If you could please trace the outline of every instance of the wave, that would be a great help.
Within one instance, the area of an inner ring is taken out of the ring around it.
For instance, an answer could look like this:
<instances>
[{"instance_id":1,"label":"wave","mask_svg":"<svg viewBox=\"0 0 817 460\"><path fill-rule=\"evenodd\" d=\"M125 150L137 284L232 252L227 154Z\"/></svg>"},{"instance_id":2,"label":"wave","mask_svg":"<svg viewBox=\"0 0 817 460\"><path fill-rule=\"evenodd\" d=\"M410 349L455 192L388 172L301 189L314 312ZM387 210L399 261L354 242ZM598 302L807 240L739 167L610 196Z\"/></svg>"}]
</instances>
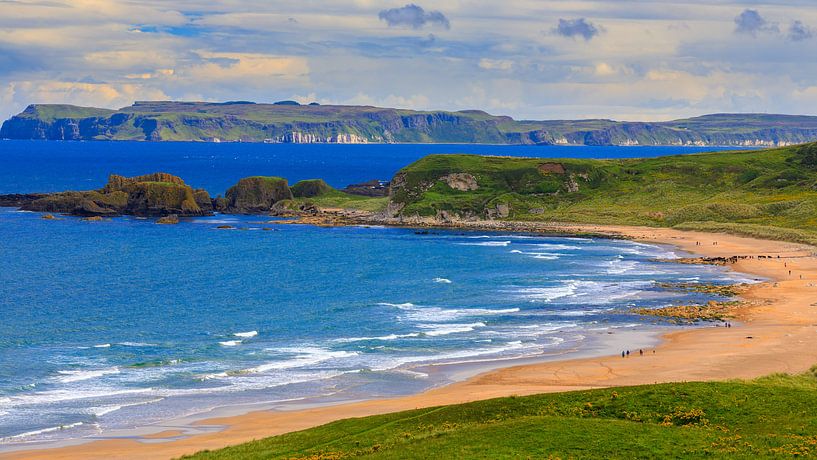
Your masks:
<instances>
[{"instance_id":1,"label":"wave","mask_svg":"<svg viewBox=\"0 0 817 460\"><path fill-rule=\"evenodd\" d=\"M424 334L427 336L433 337L473 331L477 328L484 327L487 325L483 322L475 322L477 323L463 324L454 323L432 324L420 324L418 327L425 330Z\"/></svg>"},{"instance_id":2,"label":"wave","mask_svg":"<svg viewBox=\"0 0 817 460\"><path fill-rule=\"evenodd\" d=\"M555 243L529 243L524 246L532 246L540 249L551 250L581 250L582 248L578 246Z\"/></svg>"},{"instance_id":3,"label":"wave","mask_svg":"<svg viewBox=\"0 0 817 460\"><path fill-rule=\"evenodd\" d=\"M74 423L41 429L27 432L2 438L6 440L26 438L39 435L57 431L61 431L80 426L85 424L82 421Z\"/></svg>"},{"instance_id":4,"label":"wave","mask_svg":"<svg viewBox=\"0 0 817 460\"><path fill-rule=\"evenodd\" d=\"M565 280L561 286L533 287L518 288L510 292L518 298L534 302L550 303L557 300L562 304L602 305L637 296L654 285L654 280L644 280L613 282L574 280Z\"/></svg>"},{"instance_id":5,"label":"wave","mask_svg":"<svg viewBox=\"0 0 817 460\"><path fill-rule=\"evenodd\" d=\"M119 410L125 408L144 405L149 404L156 403L164 400L166 398L156 398L154 399L128 404L110 405L106 406L92 407L87 410L96 417L101 417L108 414Z\"/></svg>"},{"instance_id":6,"label":"wave","mask_svg":"<svg viewBox=\"0 0 817 460\"><path fill-rule=\"evenodd\" d=\"M459 245L472 246L496 247L502 247L510 245L512 241L484 241L486 242L470 243L455 243Z\"/></svg>"},{"instance_id":7,"label":"wave","mask_svg":"<svg viewBox=\"0 0 817 460\"><path fill-rule=\"evenodd\" d=\"M383 306L401 308L411 308L416 306L412 303L403 303L399 304L384 302L380 302L382 303L378 303L378 305Z\"/></svg>"},{"instance_id":8,"label":"wave","mask_svg":"<svg viewBox=\"0 0 817 460\"><path fill-rule=\"evenodd\" d=\"M320 347L304 347L300 348L286 348L272 349L273 351L296 354L295 357L287 360L271 362L248 369L244 372L251 373L261 373L273 370L291 369L313 365L334 359L345 358L358 355L360 353L345 351L335 351Z\"/></svg>"},{"instance_id":9,"label":"wave","mask_svg":"<svg viewBox=\"0 0 817 460\"><path fill-rule=\"evenodd\" d=\"M112 368L89 370L73 370L57 371L62 376L55 379L62 383L70 383L82 381L100 377L106 375L117 374L120 372L118 368L112 366Z\"/></svg>"},{"instance_id":10,"label":"wave","mask_svg":"<svg viewBox=\"0 0 817 460\"><path fill-rule=\"evenodd\" d=\"M105 344L101 344L93 345L93 348L110 348L111 346L111 344L109 343L103 343Z\"/></svg>"},{"instance_id":11,"label":"wave","mask_svg":"<svg viewBox=\"0 0 817 460\"><path fill-rule=\"evenodd\" d=\"M158 346L157 344L138 342L120 342L116 344L116 345L128 347L153 347Z\"/></svg>"},{"instance_id":12,"label":"wave","mask_svg":"<svg viewBox=\"0 0 817 460\"><path fill-rule=\"evenodd\" d=\"M388 341L400 339L405 338L411 338L418 337L422 334L414 332L416 333L398 334L391 334L383 336L371 337L356 337L335 339L335 342L344 343L362 341Z\"/></svg>"},{"instance_id":13,"label":"wave","mask_svg":"<svg viewBox=\"0 0 817 460\"><path fill-rule=\"evenodd\" d=\"M232 340L228 341L220 341L219 344L226 347L232 347L240 345L243 342L240 340Z\"/></svg>"},{"instance_id":14,"label":"wave","mask_svg":"<svg viewBox=\"0 0 817 460\"><path fill-rule=\"evenodd\" d=\"M441 322L450 321L470 317L488 316L497 315L505 315L519 312L520 308L494 309L475 308L463 309L450 309L435 307L418 306L411 303L399 304L386 304L384 303L379 305L392 306L400 309L405 312L402 317L407 320L412 321Z\"/></svg>"},{"instance_id":15,"label":"wave","mask_svg":"<svg viewBox=\"0 0 817 460\"><path fill-rule=\"evenodd\" d=\"M452 282L450 279L437 277L432 280L436 283L448 284L451 284Z\"/></svg>"},{"instance_id":16,"label":"wave","mask_svg":"<svg viewBox=\"0 0 817 460\"><path fill-rule=\"evenodd\" d=\"M234 336L244 338L250 338L254 337L258 335L258 331L249 331L247 332L241 332L233 333Z\"/></svg>"},{"instance_id":17,"label":"wave","mask_svg":"<svg viewBox=\"0 0 817 460\"><path fill-rule=\"evenodd\" d=\"M144 394L154 391L152 388L126 389L102 388L104 389L88 389L54 390L22 394L0 398L0 403L4 408L22 406L26 406L40 404L49 404L81 400L98 400L102 398L130 395Z\"/></svg>"},{"instance_id":18,"label":"wave","mask_svg":"<svg viewBox=\"0 0 817 460\"><path fill-rule=\"evenodd\" d=\"M556 253L540 252L529 252L518 250L511 250L510 252L515 254L519 254L531 256L531 258L543 260L556 260L565 254Z\"/></svg>"}]
</instances>

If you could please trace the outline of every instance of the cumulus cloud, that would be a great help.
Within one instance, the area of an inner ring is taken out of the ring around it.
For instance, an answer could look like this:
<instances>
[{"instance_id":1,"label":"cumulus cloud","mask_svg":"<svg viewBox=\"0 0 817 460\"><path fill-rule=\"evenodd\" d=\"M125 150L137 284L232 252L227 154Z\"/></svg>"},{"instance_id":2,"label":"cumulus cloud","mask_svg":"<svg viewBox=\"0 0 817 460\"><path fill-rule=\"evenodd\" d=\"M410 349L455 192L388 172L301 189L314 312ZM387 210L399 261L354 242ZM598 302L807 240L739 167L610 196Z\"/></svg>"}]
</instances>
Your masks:
<instances>
[{"instance_id":1,"label":"cumulus cloud","mask_svg":"<svg viewBox=\"0 0 817 460\"><path fill-rule=\"evenodd\" d=\"M387 23L391 27L409 27L415 29L421 28L427 24L436 25L449 29L450 27L450 22L444 14L438 11L427 11L415 4L408 4L402 7L383 10L379 12L378 17Z\"/></svg>"},{"instance_id":2,"label":"cumulus cloud","mask_svg":"<svg viewBox=\"0 0 817 460\"><path fill-rule=\"evenodd\" d=\"M770 23L764 18L760 14L757 10L746 9L733 19L736 25L735 32L743 34L747 34L755 37L759 32L779 32L779 28L776 24Z\"/></svg>"},{"instance_id":3,"label":"cumulus cloud","mask_svg":"<svg viewBox=\"0 0 817 460\"><path fill-rule=\"evenodd\" d=\"M600 32L600 28L594 24L588 21L584 18L579 18L577 19L559 19L559 24L555 27L554 32L559 35L570 38L581 37L588 41L597 36Z\"/></svg>"},{"instance_id":4,"label":"cumulus cloud","mask_svg":"<svg viewBox=\"0 0 817 460\"><path fill-rule=\"evenodd\" d=\"M790 26L788 32L788 38L793 41L801 41L811 39L813 36L813 30L808 26L796 19Z\"/></svg>"}]
</instances>

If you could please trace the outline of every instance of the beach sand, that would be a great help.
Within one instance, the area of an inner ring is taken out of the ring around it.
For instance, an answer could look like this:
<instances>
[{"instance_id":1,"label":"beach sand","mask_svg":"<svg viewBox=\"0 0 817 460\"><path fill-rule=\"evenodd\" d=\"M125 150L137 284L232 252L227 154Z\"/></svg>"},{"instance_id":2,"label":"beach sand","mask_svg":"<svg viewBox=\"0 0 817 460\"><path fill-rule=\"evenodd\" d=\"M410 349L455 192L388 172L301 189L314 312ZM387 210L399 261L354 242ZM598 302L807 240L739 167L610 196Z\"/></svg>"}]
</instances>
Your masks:
<instances>
[{"instance_id":1,"label":"beach sand","mask_svg":"<svg viewBox=\"0 0 817 460\"><path fill-rule=\"evenodd\" d=\"M794 373L804 372L817 362L817 250L811 247L783 242L758 240L728 235L637 227L582 225L567 225L557 227L567 232L592 232L624 237L640 241L669 244L691 253L711 257L750 256L765 255L773 258L747 258L730 265L734 270L773 280L752 287L743 297L755 304L737 320L740 324L732 328L708 327L669 333L664 336L662 344L640 356L637 351L628 358L622 358L619 350L611 350L611 356L527 364L490 371L464 381L411 396L319 407L293 411L259 411L232 417L203 420L196 424L219 431L183 437L178 430L164 432L170 439L162 441L162 435L95 441L73 446L0 454L0 459L63 459L72 458L95 459L151 459L176 457L206 449L215 449L256 439L312 427L340 419L506 396L666 382L719 380L756 377L777 372Z\"/></svg>"}]
</instances>

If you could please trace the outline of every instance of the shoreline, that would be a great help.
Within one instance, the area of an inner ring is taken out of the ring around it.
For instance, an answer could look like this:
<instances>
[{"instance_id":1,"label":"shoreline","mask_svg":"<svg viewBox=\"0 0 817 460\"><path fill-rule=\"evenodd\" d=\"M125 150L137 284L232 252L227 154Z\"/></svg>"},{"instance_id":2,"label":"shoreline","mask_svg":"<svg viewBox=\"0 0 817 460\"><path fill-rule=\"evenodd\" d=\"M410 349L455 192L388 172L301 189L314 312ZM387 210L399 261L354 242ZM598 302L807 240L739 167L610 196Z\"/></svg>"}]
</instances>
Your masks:
<instances>
[{"instance_id":1,"label":"shoreline","mask_svg":"<svg viewBox=\"0 0 817 460\"><path fill-rule=\"evenodd\" d=\"M505 396L676 381L749 378L776 372L802 372L817 362L817 270L817 258L812 247L791 243L753 239L728 235L645 227L497 222L487 226L481 223L454 225L456 229L537 232L558 231L566 235L595 234L674 246L686 252L708 257L722 257L767 255L773 258L748 258L726 265L737 271L773 280L753 286L742 297L756 302L739 320L741 326L733 328L697 328L663 334L654 354L629 358L610 356L561 359L514 365L479 373L464 380L414 395L306 408L289 411L258 411L236 416L204 419L194 423L203 434L186 435L173 431L119 439L84 440L82 444L51 448L22 450L0 453L0 458L155 458L174 457L307 428L340 419Z\"/></svg>"}]
</instances>

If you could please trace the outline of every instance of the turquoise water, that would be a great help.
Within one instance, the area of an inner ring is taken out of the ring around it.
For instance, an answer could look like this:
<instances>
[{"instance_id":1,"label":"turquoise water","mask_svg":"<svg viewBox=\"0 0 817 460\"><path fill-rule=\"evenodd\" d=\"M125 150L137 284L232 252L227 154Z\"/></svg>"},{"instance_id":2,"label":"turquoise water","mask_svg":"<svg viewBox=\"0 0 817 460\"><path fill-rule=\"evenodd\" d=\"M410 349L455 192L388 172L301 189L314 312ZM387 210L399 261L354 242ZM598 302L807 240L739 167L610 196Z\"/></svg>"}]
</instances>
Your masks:
<instances>
[{"instance_id":1,"label":"turquoise water","mask_svg":"<svg viewBox=\"0 0 817 460\"><path fill-rule=\"evenodd\" d=\"M105 222L87 222L72 218L54 221L42 220L39 214L0 208L0 241L4 241L0 279L0 393L0 436L6 445L49 439L95 435L233 404L301 400L339 400L412 393L446 382L451 375L429 371L429 363L458 363L552 355L594 347L610 332L655 330L662 322L625 313L625 308L706 300L706 296L663 290L655 285L662 281L728 282L738 277L719 268L654 262L654 258L675 256L671 248L623 241L478 233L437 232L426 235L395 228L328 228L260 223L258 217L219 216L187 220L178 226L161 226L147 220L120 218ZM244 230L219 230L214 227L225 222Z\"/></svg>"},{"instance_id":2,"label":"turquoise water","mask_svg":"<svg viewBox=\"0 0 817 460\"><path fill-rule=\"evenodd\" d=\"M0 449L36 442L95 436L234 405L317 403L409 394L449 382L464 368L498 365L513 359L540 359L574 353L614 353L649 342L648 334L673 325L627 313L627 309L709 300L708 296L660 289L659 282L733 282L741 277L717 267L654 262L677 254L671 248L623 241L444 231L421 234L398 228L321 228L267 223L264 217L217 216L184 220L180 225L164 226L128 217L90 223L71 217L50 221L37 214L0 207L0 432ZM649 156L695 151L687 148L551 148L479 146L277 146L255 144L89 143L0 141L0 194L100 187L108 173L135 174L164 169L217 194L245 175L274 174L296 179L325 176L336 187L373 178L389 178L401 166L430 152L460 151L509 155L606 157ZM244 230L217 230L223 222Z\"/></svg>"}]
</instances>

